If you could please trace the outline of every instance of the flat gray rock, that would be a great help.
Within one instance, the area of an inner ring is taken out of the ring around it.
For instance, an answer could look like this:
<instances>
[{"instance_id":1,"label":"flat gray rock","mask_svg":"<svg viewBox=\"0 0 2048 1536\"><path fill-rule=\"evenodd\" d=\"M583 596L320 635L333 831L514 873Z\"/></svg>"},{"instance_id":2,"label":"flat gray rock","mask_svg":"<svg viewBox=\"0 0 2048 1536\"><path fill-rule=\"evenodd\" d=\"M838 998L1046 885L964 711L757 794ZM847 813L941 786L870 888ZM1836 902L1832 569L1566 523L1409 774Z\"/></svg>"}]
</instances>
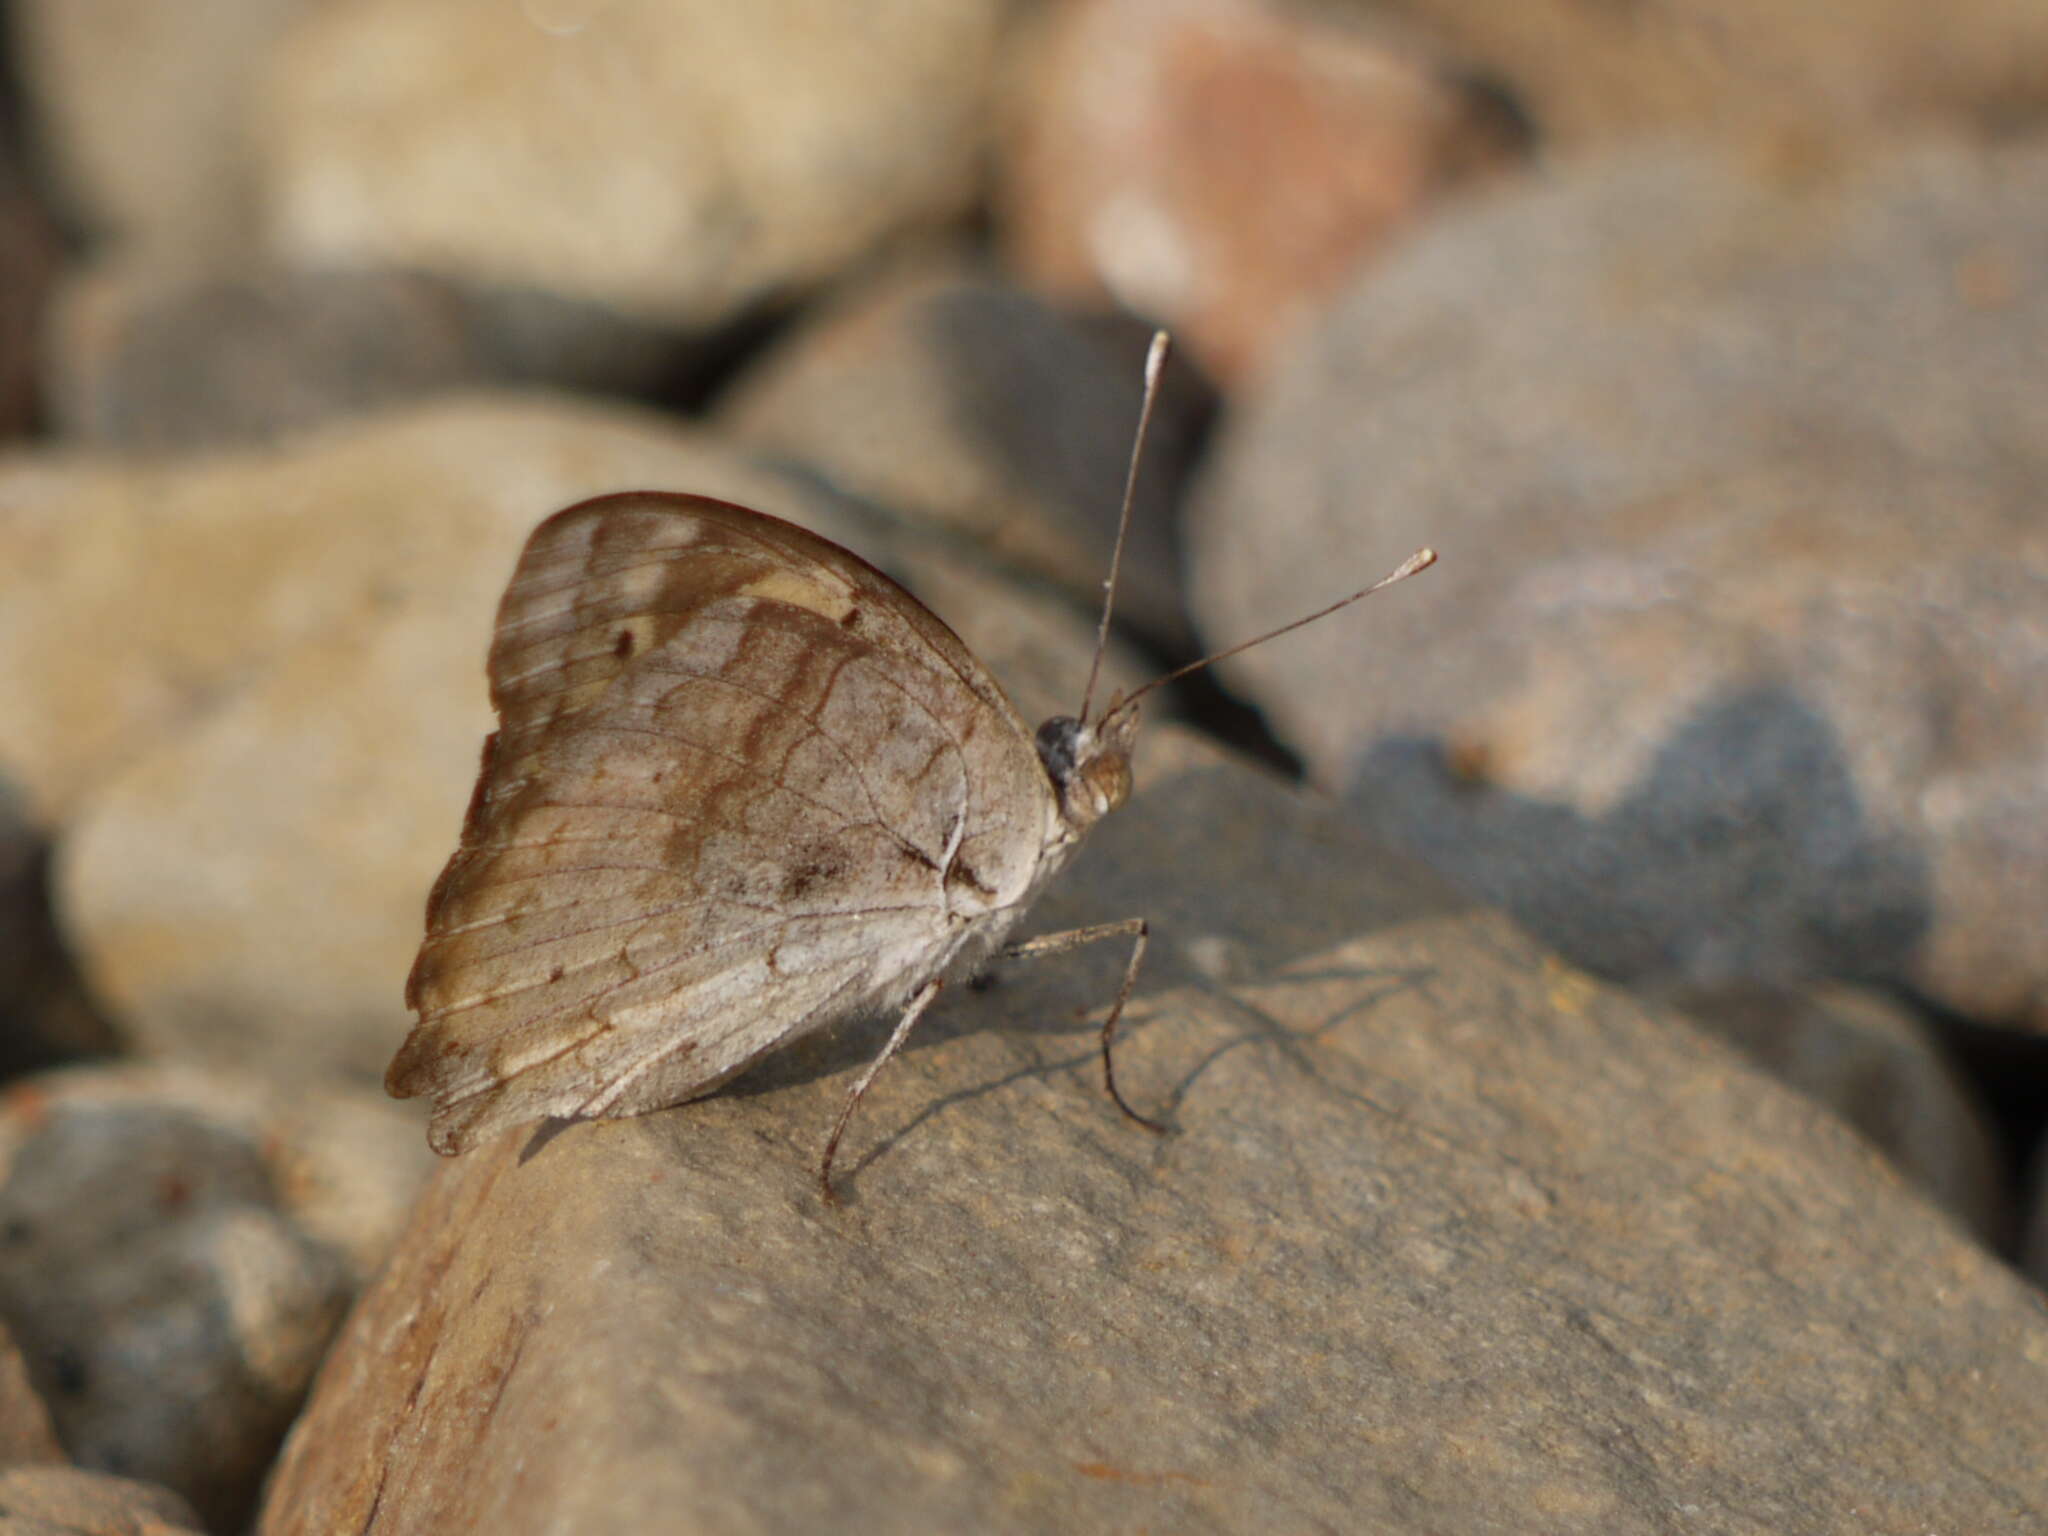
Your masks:
<instances>
[{"instance_id":1,"label":"flat gray rock","mask_svg":"<svg viewBox=\"0 0 2048 1536\"><path fill-rule=\"evenodd\" d=\"M1660 998L1743 1051L1780 1080L1812 1096L1861 1131L1943 1208L1958 1217L1988 1246L1997 1248L2011 1237L2010 1194L1986 1107L1925 1019L1883 994L1844 985L1819 985L1796 991L1747 987L1681 993Z\"/></svg>"},{"instance_id":2,"label":"flat gray rock","mask_svg":"<svg viewBox=\"0 0 2048 1536\"><path fill-rule=\"evenodd\" d=\"M57 1448L87 1468L146 1477L188 1499L217 1529L238 1529L355 1289L384 1260L431 1159L402 1108L364 1089L280 1085L233 1073L133 1062L85 1066L14 1081L0 1107L0 1314L12 1332L0 1365L19 1348L18 1370L1 1370L0 1413L0 1460L45 1460Z\"/></svg>"},{"instance_id":3,"label":"flat gray rock","mask_svg":"<svg viewBox=\"0 0 2048 1536\"><path fill-rule=\"evenodd\" d=\"M2048 1321L2034 1292L1921 1200L1855 1133L1700 1032L1598 985L1306 799L1155 732L1140 748L1146 781L1035 916L1034 931L1146 912L1156 935L1119 1073L1128 1094L1174 1122L1163 1139L1123 1121L1103 1095L1085 1005L1107 999L1122 956L1087 952L948 995L865 1102L841 1158L847 1203L829 1209L815 1189L818 1143L875 1033L793 1049L716 1099L634 1120L524 1129L446 1166L332 1355L268 1491L263 1532L881 1531L1887 1532L2039 1530L2048 1512L2037 1412L2048 1391Z\"/></svg>"},{"instance_id":4,"label":"flat gray rock","mask_svg":"<svg viewBox=\"0 0 2048 1536\"><path fill-rule=\"evenodd\" d=\"M1110 559L1149 333L1134 322L1085 324L967 259L944 255L901 262L861 284L790 333L746 371L721 401L717 422L741 447L775 461L797 463L839 490L963 536L1001 561L1052 579L1094 609ZM1213 399L1188 367L1166 369L1147 445L1116 602L1119 623L1168 651L1190 649L1173 527L1179 493L1193 465Z\"/></svg>"},{"instance_id":5,"label":"flat gray rock","mask_svg":"<svg viewBox=\"0 0 2048 1536\"><path fill-rule=\"evenodd\" d=\"M1511 912L1562 953L1608 977L1719 984L1821 975L1895 984L1981 1023L2048 1030L2048 627L2048 524L2040 517L2048 394L2036 387L2048 331L2048 152L1927 145L1852 162L1779 162L1671 145L1575 164L1442 220L1356 286L1274 371L1216 446L1191 520L1191 602L1204 629L1220 636L1346 589L1338 569L1368 574L1425 542L1445 557L1425 580L1375 599L1374 630L1334 622L1226 665L1323 784L1344 791L1373 829Z\"/></svg>"}]
</instances>

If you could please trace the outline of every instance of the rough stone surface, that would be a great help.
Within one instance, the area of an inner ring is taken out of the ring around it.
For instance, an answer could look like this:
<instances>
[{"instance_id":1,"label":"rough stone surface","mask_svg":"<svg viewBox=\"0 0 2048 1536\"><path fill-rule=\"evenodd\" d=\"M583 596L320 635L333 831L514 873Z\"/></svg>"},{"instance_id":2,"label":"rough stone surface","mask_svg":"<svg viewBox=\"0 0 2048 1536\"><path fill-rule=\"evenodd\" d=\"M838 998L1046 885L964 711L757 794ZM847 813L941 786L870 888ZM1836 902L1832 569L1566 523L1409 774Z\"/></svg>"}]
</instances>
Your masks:
<instances>
[{"instance_id":1,"label":"rough stone surface","mask_svg":"<svg viewBox=\"0 0 2048 1536\"><path fill-rule=\"evenodd\" d=\"M1980 1021L2048 1027L2048 559L2048 394L2032 387L2048 336L2048 153L1930 148L1850 167L1664 151L1578 167L1440 225L1347 297L1231 425L1191 519L1197 616L1216 634L1343 587L1331 566L1367 571L1424 541L1443 549L1440 567L1387 597L1372 636L1340 620L1240 658L1229 670L1327 785L1343 787L1375 828L1518 913L1543 937L1602 974L1715 983L1818 973L1899 982Z\"/></svg>"},{"instance_id":2,"label":"rough stone surface","mask_svg":"<svg viewBox=\"0 0 2048 1536\"><path fill-rule=\"evenodd\" d=\"M820 1139L873 1035L794 1050L721 1097L642 1119L517 1132L446 1167L332 1356L267 1494L262 1531L812 1530L1599 1531L2026 1531L2048 1518L2036 1409L2048 1387L2048 1319L2034 1293L1917 1197L1856 1134L1688 1025L1644 1009L1557 961L1330 814L1244 770L1192 757L1155 732L1134 804L1105 821L1038 927L1149 913L1156 936L1119 1073L1129 1094L1174 1122L1164 1139L1122 1121L1102 1095L1090 1024L1074 1008L1108 995L1122 956L1086 952L947 999L865 1101L846 1148L847 1203L827 1209L814 1186Z\"/></svg>"},{"instance_id":3,"label":"rough stone surface","mask_svg":"<svg viewBox=\"0 0 2048 1536\"><path fill-rule=\"evenodd\" d=\"M1738 1046L1779 1079L1824 1103L1878 1146L1939 1205L1957 1216L1988 1246L1999 1250L2010 1240L2011 1204L1989 1123L1975 1093L1944 1052L1928 1024L1894 1001L1860 988L1835 985L1797 991L1748 986L1679 992L1663 1000Z\"/></svg>"},{"instance_id":4,"label":"rough stone surface","mask_svg":"<svg viewBox=\"0 0 2048 1536\"><path fill-rule=\"evenodd\" d=\"M1092 607L1100 601L1137 413L1148 332L1137 326L1091 326L1059 313L1001 278L962 260L937 258L897 268L799 329L742 375L722 404L719 419L743 445L814 470L837 488L965 534L996 557L1053 578ZM1176 365L1165 377L1151 428L1117 604L1119 618L1170 651L1188 646L1172 517L1211 403L1190 370Z\"/></svg>"},{"instance_id":5,"label":"rough stone surface","mask_svg":"<svg viewBox=\"0 0 2048 1536\"><path fill-rule=\"evenodd\" d=\"M0 1472L0 1532L7 1536L179 1536L182 1532L196 1536L203 1528L197 1515L183 1499L169 1489L136 1479L69 1467L18 1467Z\"/></svg>"},{"instance_id":6,"label":"rough stone surface","mask_svg":"<svg viewBox=\"0 0 2048 1536\"><path fill-rule=\"evenodd\" d=\"M1652 6L1617 6L1609 0L1395 0L1388 10L1413 22L1521 95L1546 136L1565 149L1633 141L1663 134L1754 133L1762 124L1861 139L1936 124L1964 124L1999 130L2041 118L2048 102L2048 13L2032 0L1967 0L1938 10L1907 0L1662 0Z\"/></svg>"},{"instance_id":7,"label":"rough stone surface","mask_svg":"<svg viewBox=\"0 0 2048 1536\"><path fill-rule=\"evenodd\" d=\"M1429 213L1444 194L1517 162L1525 148L1519 122L1494 97L1453 79L1443 60L1380 27L1267 0L1085 0L1044 9L1038 62L1005 137L1000 230L1010 263L1030 282L1065 297L1116 301L1166 324L1226 388L1255 376L1275 346L1388 242Z\"/></svg>"},{"instance_id":8,"label":"rough stone surface","mask_svg":"<svg viewBox=\"0 0 2048 1536\"><path fill-rule=\"evenodd\" d=\"M204 263L245 248L252 233L254 192L248 122L250 92L266 55L295 18L315 8L320 0L207 0L206 4L163 6L155 0L23 0L7 7L22 78L36 107L39 147L58 174L64 194L78 216L97 232L147 243L161 255Z\"/></svg>"},{"instance_id":9,"label":"rough stone surface","mask_svg":"<svg viewBox=\"0 0 2048 1536\"><path fill-rule=\"evenodd\" d=\"M0 1101L0 1314L11 1322L65 1448L81 1465L143 1476L175 1488L218 1525L241 1519L353 1290L382 1262L432 1159L420 1143L414 1118L371 1092L330 1087L281 1092L277 1084L228 1073L133 1065L83 1068L15 1082Z\"/></svg>"},{"instance_id":10,"label":"rough stone surface","mask_svg":"<svg viewBox=\"0 0 2048 1536\"><path fill-rule=\"evenodd\" d=\"M490 0L333 0L296 30L267 86L262 136L273 249L292 262L390 263L602 302L628 313L692 327L714 324L777 292L811 285L898 232L956 217L972 199L1005 10L1002 0L895 0L849 8L833 0L775 0L736 8L719 0L538 0L521 7Z\"/></svg>"},{"instance_id":11,"label":"rough stone surface","mask_svg":"<svg viewBox=\"0 0 2048 1536\"><path fill-rule=\"evenodd\" d=\"M892 570L960 629L1033 720L1074 709L1087 669L1092 631L1058 599L1013 595L1010 587L961 561L934 554L887 523L747 464L709 438L635 414L532 402L478 401L434 407L300 445L234 477L205 472L165 500L205 512L155 531L167 564L193 570L216 558L231 569L207 581L260 629L281 625L294 591L308 585L331 622L304 625L259 674L98 790L59 850L59 913L96 995L131 1040L159 1054L253 1063L290 1075L323 1068L379 1076L405 1028L401 986L420 938L425 895L453 846L491 720L482 673L497 601L524 538L545 514L596 492L646 486L715 494L802 521ZM265 546L266 561L232 542L244 528ZM100 598L103 623L118 611L119 583ZM214 612L204 622L231 633L233 615ZM1128 682L1133 670L1120 662L1108 680ZM280 529L279 500L299 514ZM138 636L135 666L151 665Z\"/></svg>"}]
</instances>

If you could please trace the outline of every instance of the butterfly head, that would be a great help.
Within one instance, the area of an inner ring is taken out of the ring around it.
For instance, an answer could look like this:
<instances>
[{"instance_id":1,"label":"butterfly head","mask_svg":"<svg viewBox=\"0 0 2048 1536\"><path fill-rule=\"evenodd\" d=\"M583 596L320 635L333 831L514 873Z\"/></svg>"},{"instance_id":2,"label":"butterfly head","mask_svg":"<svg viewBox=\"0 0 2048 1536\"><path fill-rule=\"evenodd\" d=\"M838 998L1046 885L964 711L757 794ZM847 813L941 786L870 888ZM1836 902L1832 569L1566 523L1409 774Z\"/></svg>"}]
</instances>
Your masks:
<instances>
[{"instance_id":1,"label":"butterfly head","mask_svg":"<svg viewBox=\"0 0 2048 1536\"><path fill-rule=\"evenodd\" d=\"M1110 709L1093 726L1067 715L1050 718L1036 731L1036 749L1057 793L1063 822L1076 834L1086 832L1094 823L1126 802L1132 790L1132 758L1139 717L1135 706L1113 701Z\"/></svg>"}]
</instances>

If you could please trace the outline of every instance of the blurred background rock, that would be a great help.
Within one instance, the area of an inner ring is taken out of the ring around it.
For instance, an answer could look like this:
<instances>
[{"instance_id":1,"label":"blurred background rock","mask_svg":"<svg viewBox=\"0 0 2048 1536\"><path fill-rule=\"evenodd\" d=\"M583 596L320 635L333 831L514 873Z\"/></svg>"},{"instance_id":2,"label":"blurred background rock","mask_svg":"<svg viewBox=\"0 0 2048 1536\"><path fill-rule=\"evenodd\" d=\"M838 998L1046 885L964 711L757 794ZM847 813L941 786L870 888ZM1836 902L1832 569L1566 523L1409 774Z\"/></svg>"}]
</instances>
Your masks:
<instances>
[{"instance_id":1,"label":"blurred background rock","mask_svg":"<svg viewBox=\"0 0 2048 1536\"><path fill-rule=\"evenodd\" d=\"M1305 782L1595 975L1685 1012L1854 1124L1983 1242L2047 1280L2048 936L2048 7L2035 0L1665 0L1379 0L210 0L5 0L0 189L0 1069L6 1072L0 1312L37 1453L165 1484L217 1529L240 1519L325 1341L429 1161L375 1076L406 1025L399 995L425 891L454 837L487 715L479 677L491 610L524 533L560 504L633 484L711 491L813 521L932 592L976 594L959 627L1025 693L1086 649L1150 326L1178 336L1121 602L1134 668L1163 667L1322 603L1429 542L1443 566L1361 627L1331 623L1183 691L1183 713ZM173 1323L230 1291L264 1298L203 1339ZM141 1159L157 1184L116 1201L80 1172ZM384 1150L318 1158L321 1203L288 1149L345 1136ZM152 1369L92 1367L113 1311ZM47 1227L60 1205L91 1214L62 1242Z\"/></svg>"}]
</instances>

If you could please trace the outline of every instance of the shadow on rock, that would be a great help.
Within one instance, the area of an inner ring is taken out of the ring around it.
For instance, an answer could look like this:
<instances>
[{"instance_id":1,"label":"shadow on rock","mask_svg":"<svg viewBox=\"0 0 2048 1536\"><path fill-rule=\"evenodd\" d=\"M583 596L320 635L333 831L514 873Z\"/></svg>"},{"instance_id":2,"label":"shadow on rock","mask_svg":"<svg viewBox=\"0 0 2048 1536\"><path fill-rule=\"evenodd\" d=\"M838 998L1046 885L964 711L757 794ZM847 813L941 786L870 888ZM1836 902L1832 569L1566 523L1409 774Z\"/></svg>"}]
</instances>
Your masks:
<instances>
[{"instance_id":1,"label":"shadow on rock","mask_svg":"<svg viewBox=\"0 0 2048 1536\"><path fill-rule=\"evenodd\" d=\"M1909 956L1932 922L1930 883L1925 858L1903 840L1868 822L1838 740L1826 718L1787 687L1763 686L1729 692L1692 715L1659 750L1647 775L1607 813L1596 816L1460 779L1438 743L1401 738L1368 753L1346 797L1371 831L1515 915L1532 933L1590 970L1615 978L1704 982L1828 975L1886 984L1902 981Z\"/></svg>"}]
</instances>

